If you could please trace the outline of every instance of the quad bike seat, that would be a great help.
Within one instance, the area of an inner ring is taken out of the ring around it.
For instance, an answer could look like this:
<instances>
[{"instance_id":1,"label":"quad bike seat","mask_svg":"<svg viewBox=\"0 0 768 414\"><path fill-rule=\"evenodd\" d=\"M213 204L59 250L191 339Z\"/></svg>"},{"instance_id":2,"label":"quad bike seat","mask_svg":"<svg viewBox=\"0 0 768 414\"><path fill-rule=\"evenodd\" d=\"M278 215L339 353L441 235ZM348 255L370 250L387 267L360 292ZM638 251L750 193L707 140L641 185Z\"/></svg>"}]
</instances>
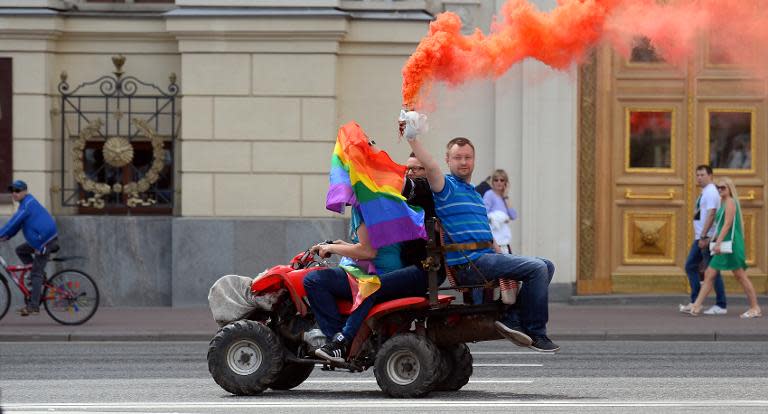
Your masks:
<instances>
[{"instance_id":1,"label":"quad bike seat","mask_svg":"<svg viewBox=\"0 0 768 414\"><path fill-rule=\"evenodd\" d=\"M384 302L374 305L367 316L366 320L378 315L405 308L412 309L425 309L429 307L429 300L425 297L406 297ZM352 302L346 301L338 300L337 305L339 312L343 315L349 315L352 310ZM438 295L438 303L446 305L452 302L455 298L450 295Z\"/></svg>"}]
</instances>

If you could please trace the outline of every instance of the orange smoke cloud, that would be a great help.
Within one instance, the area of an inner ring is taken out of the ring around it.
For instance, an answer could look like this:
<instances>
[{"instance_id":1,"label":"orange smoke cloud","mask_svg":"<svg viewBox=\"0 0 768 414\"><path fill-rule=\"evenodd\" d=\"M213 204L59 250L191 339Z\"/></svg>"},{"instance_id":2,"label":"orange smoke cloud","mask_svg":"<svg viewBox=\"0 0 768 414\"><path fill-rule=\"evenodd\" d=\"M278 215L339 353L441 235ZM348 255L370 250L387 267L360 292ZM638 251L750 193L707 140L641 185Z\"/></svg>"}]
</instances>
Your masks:
<instances>
[{"instance_id":1,"label":"orange smoke cloud","mask_svg":"<svg viewBox=\"0 0 768 414\"><path fill-rule=\"evenodd\" d=\"M455 86L472 79L496 78L502 75L513 65L528 57L536 59L556 69L566 69L582 60L600 42L607 41L621 54L628 56L637 36L646 36L658 53L671 65L684 65L695 54L701 37L706 35L712 46L734 62L758 68L768 68L768 55L763 52L768 44L768 12L760 0L673 0L667 4L660 4L655 0L559 0L559 6L549 12L541 12L526 0L509 0L502 7L487 36L478 29L468 36L461 34L461 19L453 13L441 13L430 25L429 30L403 68L403 105L410 107L421 107L433 83L439 81Z\"/></svg>"}]
</instances>

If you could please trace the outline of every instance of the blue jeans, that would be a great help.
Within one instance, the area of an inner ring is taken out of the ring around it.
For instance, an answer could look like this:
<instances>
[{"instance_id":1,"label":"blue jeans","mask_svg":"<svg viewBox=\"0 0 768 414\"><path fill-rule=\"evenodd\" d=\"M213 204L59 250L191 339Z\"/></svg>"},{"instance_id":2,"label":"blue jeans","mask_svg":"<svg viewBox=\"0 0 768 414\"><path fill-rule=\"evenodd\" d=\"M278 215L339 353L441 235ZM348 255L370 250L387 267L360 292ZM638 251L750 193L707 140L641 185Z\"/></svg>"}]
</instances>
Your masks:
<instances>
[{"instance_id":1,"label":"blue jeans","mask_svg":"<svg viewBox=\"0 0 768 414\"><path fill-rule=\"evenodd\" d=\"M508 254L485 254L473 263L482 274L478 274L473 266L461 265L453 268L460 284L480 284L487 280L496 280L500 278L514 279L523 282L517 301L514 305L508 307L506 313L501 321L509 325L515 325L519 323L528 335L539 336L546 335L546 325L548 321L548 288L554 274L555 268L552 262L544 258L530 257Z\"/></svg>"},{"instance_id":2,"label":"blue jeans","mask_svg":"<svg viewBox=\"0 0 768 414\"><path fill-rule=\"evenodd\" d=\"M711 256L708 249L703 251L698 246L698 240L694 240L685 264L685 268L691 289L691 303L694 303L699 294L701 284L698 271L700 263L703 261L709 263ZM716 295L716 305L724 309L727 309L727 304L724 283L720 272L718 270L714 283L714 288Z\"/></svg>"},{"instance_id":3,"label":"blue jeans","mask_svg":"<svg viewBox=\"0 0 768 414\"><path fill-rule=\"evenodd\" d=\"M352 294L346 274L341 268L330 268L310 272L304 279L304 285L308 300L320 329L331 340L336 333L341 332L349 341L354 338L370 310L376 303L411 296L424 297L428 288L428 281L426 272L415 266L409 266L380 276L381 286L375 293L365 299L346 319L339 313L336 303L337 299L352 301Z\"/></svg>"}]
</instances>

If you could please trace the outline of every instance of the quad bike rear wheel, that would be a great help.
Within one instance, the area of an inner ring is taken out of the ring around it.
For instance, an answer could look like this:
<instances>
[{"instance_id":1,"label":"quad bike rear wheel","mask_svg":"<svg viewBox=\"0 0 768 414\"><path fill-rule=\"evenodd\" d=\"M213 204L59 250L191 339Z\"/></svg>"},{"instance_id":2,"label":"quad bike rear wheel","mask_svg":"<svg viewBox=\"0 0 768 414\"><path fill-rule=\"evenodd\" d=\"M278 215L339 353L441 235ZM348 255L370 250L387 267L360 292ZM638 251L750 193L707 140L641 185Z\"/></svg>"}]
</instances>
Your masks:
<instances>
[{"instance_id":1,"label":"quad bike rear wheel","mask_svg":"<svg viewBox=\"0 0 768 414\"><path fill-rule=\"evenodd\" d=\"M374 366L374 374L378 384L384 393L392 397L401 398L412 398L425 396L432 390L440 374L441 353L435 344L426 337L410 333L395 335L385 342L377 353Z\"/></svg>"},{"instance_id":2,"label":"quad bike rear wheel","mask_svg":"<svg viewBox=\"0 0 768 414\"><path fill-rule=\"evenodd\" d=\"M276 380L283 366L283 348L277 336L264 323L248 320L240 320L225 326L214 336L210 343L207 357L209 370L215 382L225 390L236 395L256 395L262 392Z\"/></svg>"},{"instance_id":3,"label":"quad bike rear wheel","mask_svg":"<svg viewBox=\"0 0 768 414\"><path fill-rule=\"evenodd\" d=\"M473 358L467 345L462 343L439 348L442 356L442 365L441 374L434 389L436 391L457 391L467 384L473 372Z\"/></svg>"}]
</instances>

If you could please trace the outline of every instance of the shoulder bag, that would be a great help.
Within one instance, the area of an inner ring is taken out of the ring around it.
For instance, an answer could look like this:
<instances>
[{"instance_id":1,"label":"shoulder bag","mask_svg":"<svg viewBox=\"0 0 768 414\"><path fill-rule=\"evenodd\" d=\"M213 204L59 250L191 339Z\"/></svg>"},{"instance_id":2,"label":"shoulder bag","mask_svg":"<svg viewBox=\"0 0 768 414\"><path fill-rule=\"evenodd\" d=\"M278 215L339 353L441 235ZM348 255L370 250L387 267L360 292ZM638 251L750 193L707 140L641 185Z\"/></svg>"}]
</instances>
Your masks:
<instances>
[{"instance_id":1,"label":"shoulder bag","mask_svg":"<svg viewBox=\"0 0 768 414\"><path fill-rule=\"evenodd\" d=\"M733 239L735 235L735 228L736 220L734 215L734 219L732 223L731 241L724 241L720 242L720 254L733 254ZM716 243L718 242L714 241L710 243L709 247L711 254L715 254L714 250ZM726 213L725 214L725 210L718 223L717 227L719 227L720 223L723 219Z\"/></svg>"}]
</instances>

